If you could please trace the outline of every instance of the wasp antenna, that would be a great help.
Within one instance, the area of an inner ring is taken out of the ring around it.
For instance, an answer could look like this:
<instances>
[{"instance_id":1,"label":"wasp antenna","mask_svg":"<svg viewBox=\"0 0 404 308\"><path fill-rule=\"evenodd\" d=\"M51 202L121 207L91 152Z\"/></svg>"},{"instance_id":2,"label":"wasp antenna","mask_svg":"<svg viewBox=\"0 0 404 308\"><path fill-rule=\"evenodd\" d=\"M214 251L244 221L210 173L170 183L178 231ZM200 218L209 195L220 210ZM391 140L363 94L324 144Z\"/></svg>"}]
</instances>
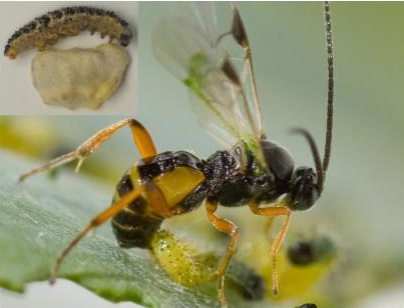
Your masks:
<instances>
[{"instance_id":1,"label":"wasp antenna","mask_svg":"<svg viewBox=\"0 0 404 308\"><path fill-rule=\"evenodd\" d=\"M249 47L249 43L247 33L245 29L244 25L239 12L234 2L232 2L233 14L233 20L231 29L231 33L233 37L238 44L244 48L245 48Z\"/></svg>"},{"instance_id":2,"label":"wasp antenna","mask_svg":"<svg viewBox=\"0 0 404 308\"><path fill-rule=\"evenodd\" d=\"M324 174L323 172L324 168L322 166L320 155L316 144L314 139L308 130L298 127L296 128L292 128L290 132L294 134L299 134L303 135L309 144L313 157L315 165L317 176L317 185L319 193L321 193L323 189L324 178Z\"/></svg>"},{"instance_id":3,"label":"wasp antenna","mask_svg":"<svg viewBox=\"0 0 404 308\"><path fill-rule=\"evenodd\" d=\"M328 83L327 104L327 115L326 136L324 154L322 166L323 168L324 178L328 167L330 159L333 127L333 112L334 90L334 65L333 46L331 24L330 9L329 2L325 0L324 5L324 12L326 32L327 56Z\"/></svg>"}]
</instances>

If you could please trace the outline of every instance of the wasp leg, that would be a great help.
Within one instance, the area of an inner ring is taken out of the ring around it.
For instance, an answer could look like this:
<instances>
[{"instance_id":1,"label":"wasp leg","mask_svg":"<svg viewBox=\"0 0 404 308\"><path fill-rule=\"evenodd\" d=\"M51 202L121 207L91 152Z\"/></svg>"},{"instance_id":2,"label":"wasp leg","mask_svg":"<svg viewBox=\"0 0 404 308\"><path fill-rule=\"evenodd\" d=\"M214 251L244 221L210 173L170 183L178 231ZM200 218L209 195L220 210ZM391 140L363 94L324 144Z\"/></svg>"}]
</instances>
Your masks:
<instances>
[{"instance_id":1,"label":"wasp leg","mask_svg":"<svg viewBox=\"0 0 404 308\"><path fill-rule=\"evenodd\" d=\"M226 219L221 218L214 214L218 207L217 202L213 202L207 201L206 206L208 217L212 224L218 231L226 233L231 236L230 241L227 247L225 256L222 259L216 272L218 279L218 294L220 302L222 307L227 307L226 297L224 291L224 285L225 273L229 263L234 253L236 248L239 235L238 227L232 222Z\"/></svg>"},{"instance_id":2,"label":"wasp leg","mask_svg":"<svg viewBox=\"0 0 404 308\"><path fill-rule=\"evenodd\" d=\"M273 291L274 295L278 294L279 287L278 283L277 260L277 256L280 248L287 232L289 227L290 221L290 216L291 212L288 208L284 206L280 206L263 208L259 208L258 204L254 202L249 204L251 211L255 214L268 217L273 218L277 216L286 216L286 219L283 224L281 229L277 235L272 245L271 250L272 265L273 277L272 276L273 282Z\"/></svg>"},{"instance_id":3,"label":"wasp leg","mask_svg":"<svg viewBox=\"0 0 404 308\"><path fill-rule=\"evenodd\" d=\"M105 128L88 139L74 151L63 155L52 160L39 167L33 169L23 174L19 177L19 181L23 181L28 177L37 173L55 168L75 160L79 160L76 168L76 172L78 171L83 161L96 150L118 130L125 126L130 125L134 141L139 151L142 158L146 158L156 156L157 152L152 139L150 135L142 124L135 120L131 119L124 119Z\"/></svg>"},{"instance_id":4,"label":"wasp leg","mask_svg":"<svg viewBox=\"0 0 404 308\"><path fill-rule=\"evenodd\" d=\"M92 219L89 223L73 240L63 251L57 258L53 268L50 283L53 284L56 280L60 266L63 261L72 249L91 231L105 222L110 218L118 214L121 210L127 206L140 195L145 187L141 186L136 189L130 192L124 196L110 207L102 212Z\"/></svg>"},{"instance_id":5,"label":"wasp leg","mask_svg":"<svg viewBox=\"0 0 404 308\"><path fill-rule=\"evenodd\" d=\"M139 122L137 120L131 119L130 122L130 127L132 132L133 138L134 141L138 149L140 154L143 159L156 156L157 155L157 151L152 138L145 127Z\"/></svg>"},{"instance_id":6,"label":"wasp leg","mask_svg":"<svg viewBox=\"0 0 404 308\"><path fill-rule=\"evenodd\" d=\"M269 239L273 238L271 236L271 230L273 226L274 217L268 217L266 223L265 222L265 227L264 231L266 235L267 237L268 235L268 239Z\"/></svg>"}]
</instances>

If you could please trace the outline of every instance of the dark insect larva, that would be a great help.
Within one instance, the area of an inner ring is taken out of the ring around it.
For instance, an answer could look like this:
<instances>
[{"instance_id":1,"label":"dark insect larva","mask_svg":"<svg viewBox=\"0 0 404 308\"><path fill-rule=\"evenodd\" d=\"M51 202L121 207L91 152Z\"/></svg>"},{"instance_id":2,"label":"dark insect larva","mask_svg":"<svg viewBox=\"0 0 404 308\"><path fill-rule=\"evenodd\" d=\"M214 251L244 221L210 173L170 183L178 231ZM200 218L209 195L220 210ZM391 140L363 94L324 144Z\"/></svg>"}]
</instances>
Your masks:
<instances>
[{"instance_id":1,"label":"dark insect larva","mask_svg":"<svg viewBox=\"0 0 404 308\"><path fill-rule=\"evenodd\" d=\"M302 305L301 305L295 308L317 308L317 305L312 303L307 303Z\"/></svg>"},{"instance_id":2,"label":"dark insect larva","mask_svg":"<svg viewBox=\"0 0 404 308\"><path fill-rule=\"evenodd\" d=\"M316 263L322 261L334 258L336 254L337 247L333 240L326 236L316 236L315 238L308 240L300 240L293 243L287 248L287 255L288 261L292 264L296 266L304 266Z\"/></svg>"},{"instance_id":3,"label":"dark insect larva","mask_svg":"<svg viewBox=\"0 0 404 308\"><path fill-rule=\"evenodd\" d=\"M31 48L36 48L40 51L44 50L48 45L54 45L61 37L70 36L74 36L85 30L89 30L92 34L95 32L100 32L102 38L109 36L111 41L115 39L119 41L122 46L128 46L132 37L132 33L127 22L116 15L114 12L87 6L78 6L76 7L69 7L56 10L47 13L35 19L18 30L9 38L4 50L4 55L12 59L16 58L19 53Z\"/></svg>"}]
</instances>

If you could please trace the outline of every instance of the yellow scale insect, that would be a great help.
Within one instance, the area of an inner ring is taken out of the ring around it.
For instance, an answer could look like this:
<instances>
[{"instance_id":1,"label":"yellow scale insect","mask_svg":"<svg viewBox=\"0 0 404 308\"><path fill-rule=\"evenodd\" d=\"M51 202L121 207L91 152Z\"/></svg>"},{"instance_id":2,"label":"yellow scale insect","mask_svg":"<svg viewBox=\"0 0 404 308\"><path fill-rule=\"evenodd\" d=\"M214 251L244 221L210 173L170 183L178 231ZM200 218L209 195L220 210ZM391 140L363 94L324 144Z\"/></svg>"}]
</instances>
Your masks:
<instances>
[{"instance_id":1,"label":"yellow scale insect","mask_svg":"<svg viewBox=\"0 0 404 308\"><path fill-rule=\"evenodd\" d=\"M324 300L324 294L320 294L311 291L315 289L318 284L322 279L327 277L330 272L338 261L337 255L338 247L333 238L325 234L316 234L312 236L293 241L287 246L286 250L281 252L279 258L279 263L280 283L282 283L282 291L277 297L271 296L274 300L283 300L293 298L300 298L307 301L310 296L310 301L314 301L318 304ZM266 271L262 271L263 274L270 274L270 267Z\"/></svg>"},{"instance_id":2,"label":"yellow scale insect","mask_svg":"<svg viewBox=\"0 0 404 308\"><path fill-rule=\"evenodd\" d=\"M310 209L321 195L330 158L332 133L333 107L333 60L329 4L324 2L325 11L328 64L328 92L326 140L324 157L322 162L315 143L307 130L299 128L293 130L305 137L309 144L314 158L315 168L305 167L295 168L291 153L280 145L268 139L263 131L249 40L238 9L233 5L233 18L231 28L227 33L218 33L213 8L205 3L200 4L199 10L193 10L185 4L157 25L154 37L154 46L158 59L188 87L202 124L207 131L228 146L228 150L218 151L205 160L185 151L179 151L158 153L150 135L143 125L132 119L122 120L100 131L86 141L76 149L22 175L20 181L38 172L49 170L77 160L77 171L82 162L119 129L129 126L142 159L124 174L117 186L112 205L94 218L58 257L52 272L52 282L57 278L59 268L68 253L93 229L112 218L113 230L120 246L124 248L138 247L152 250L161 266L178 282L187 285L193 285L212 279L218 280L218 297L222 307L228 306L224 290L225 273L236 249L240 231L236 224L215 214L219 206L234 207L249 205L252 213L266 217L285 216L285 220L271 247L272 286L274 294L278 292L277 256L288 229L292 212ZM205 264L196 267L195 257L189 259L189 267L176 263L175 256L192 255L190 248L184 247L168 234L159 230L163 221L171 217L188 213L199 207L204 202L208 219L217 230L231 236L225 254L214 271L209 267L210 260L204 259ZM222 44L226 37L232 38L232 42L243 50L243 66L241 70L236 68ZM164 249L165 238L176 244L174 248ZM246 72L247 82L242 81L242 71Z\"/></svg>"},{"instance_id":3,"label":"yellow scale insect","mask_svg":"<svg viewBox=\"0 0 404 308\"><path fill-rule=\"evenodd\" d=\"M326 230L313 230L302 234L292 234L279 252L278 257L277 271L279 272L279 282L282 287L278 295L274 295L270 286L270 283L266 284L266 296L272 301L285 303L311 301L315 302L321 306L329 303L324 292L321 292L322 282L329 278L331 272L335 271L339 262L339 247L338 242L332 234ZM243 251L244 255L243 260L253 264L259 275L267 282L271 282L272 268L271 263L266 259L261 258L267 252L268 248L263 242L264 238L254 236L248 243L248 248Z\"/></svg>"}]
</instances>

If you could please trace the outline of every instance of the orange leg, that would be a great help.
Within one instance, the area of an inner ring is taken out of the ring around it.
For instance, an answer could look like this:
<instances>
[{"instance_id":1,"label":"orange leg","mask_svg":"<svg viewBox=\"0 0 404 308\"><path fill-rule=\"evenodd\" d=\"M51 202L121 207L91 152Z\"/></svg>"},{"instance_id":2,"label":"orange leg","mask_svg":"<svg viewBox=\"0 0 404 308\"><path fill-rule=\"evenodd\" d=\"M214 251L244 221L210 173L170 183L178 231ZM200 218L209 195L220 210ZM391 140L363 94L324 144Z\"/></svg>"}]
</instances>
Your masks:
<instances>
[{"instance_id":1,"label":"orange leg","mask_svg":"<svg viewBox=\"0 0 404 308\"><path fill-rule=\"evenodd\" d=\"M271 230L273 225L274 217L268 217L268 218L265 224L265 228L264 230L266 231L264 231L268 238L269 239L273 238L271 236Z\"/></svg>"},{"instance_id":2,"label":"orange leg","mask_svg":"<svg viewBox=\"0 0 404 308\"><path fill-rule=\"evenodd\" d=\"M268 217L273 218L277 216L286 216L286 219L282 226L273 243L271 249L272 266L273 278L273 291L274 295L278 294L279 287L278 283L277 260L277 256L284 239L289 227L290 221L290 217L291 211L287 207L283 206L261 208L254 202L249 204L251 211L255 214Z\"/></svg>"},{"instance_id":3,"label":"orange leg","mask_svg":"<svg viewBox=\"0 0 404 308\"><path fill-rule=\"evenodd\" d=\"M239 235L238 227L232 222L226 219L220 218L214 214L218 206L216 202L215 203L207 201L206 204L206 208L209 219L214 227L219 231L229 234L231 236L230 241L226 249L226 253L219 266L216 272L218 279L218 293L220 302L222 307L227 307L226 297L224 291L224 285L225 273L229 263L234 253L236 248Z\"/></svg>"},{"instance_id":4,"label":"orange leg","mask_svg":"<svg viewBox=\"0 0 404 308\"><path fill-rule=\"evenodd\" d=\"M142 158L144 159L149 157L153 157L157 155L157 151L153 142L152 138L144 126L139 122L133 119L130 120L130 127L132 132L133 138L134 141L139 151Z\"/></svg>"},{"instance_id":5,"label":"orange leg","mask_svg":"<svg viewBox=\"0 0 404 308\"><path fill-rule=\"evenodd\" d=\"M144 188L145 187L141 186L125 195L120 200L104 211L92 219L89 223L73 240L64 250L58 257L53 268L50 281L51 285L55 282L58 275L59 268L61 264L66 257L73 248L91 231L105 222L110 218L118 214L121 210L127 206L141 194Z\"/></svg>"},{"instance_id":6,"label":"orange leg","mask_svg":"<svg viewBox=\"0 0 404 308\"><path fill-rule=\"evenodd\" d=\"M96 150L116 132L123 127L129 125L131 129L134 141L139 150L140 154L143 159L157 155L157 152L151 137L142 124L135 120L131 119L125 119L111 125L95 134L78 147L75 151L65 154L50 161L39 167L33 169L23 174L19 177L19 181L23 181L28 177L36 173L52 169L75 160L79 160L76 168L76 172L78 171L83 161Z\"/></svg>"}]
</instances>

